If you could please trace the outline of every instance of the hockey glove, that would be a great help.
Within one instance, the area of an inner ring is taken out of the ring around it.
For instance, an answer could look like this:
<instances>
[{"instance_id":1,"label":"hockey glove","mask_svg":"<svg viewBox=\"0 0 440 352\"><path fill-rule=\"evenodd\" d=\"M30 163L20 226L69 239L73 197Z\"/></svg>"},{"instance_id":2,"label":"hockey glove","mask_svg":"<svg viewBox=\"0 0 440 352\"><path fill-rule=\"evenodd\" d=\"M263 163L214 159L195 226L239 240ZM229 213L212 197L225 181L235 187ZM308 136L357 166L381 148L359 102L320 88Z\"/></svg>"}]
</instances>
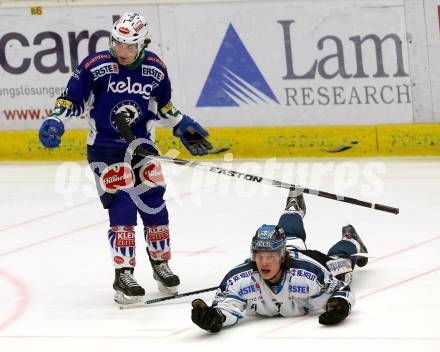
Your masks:
<instances>
[{"instance_id":1,"label":"hockey glove","mask_svg":"<svg viewBox=\"0 0 440 352\"><path fill-rule=\"evenodd\" d=\"M147 156L158 156L159 154L158 150L152 145L147 144L144 144L137 146L134 151L134 154L137 155L144 157Z\"/></svg>"},{"instance_id":2,"label":"hockey glove","mask_svg":"<svg viewBox=\"0 0 440 352\"><path fill-rule=\"evenodd\" d=\"M39 139L42 145L48 148L55 148L59 146L61 142L61 137L64 133L64 125L59 118L52 116L48 116L44 121L41 126L39 130Z\"/></svg>"},{"instance_id":3,"label":"hockey glove","mask_svg":"<svg viewBox=\"0 0 440 352\"><path fill-rule=\"evenodd\" d=\"M319 316L319 323L323 325L332 325L337 324L344 320L348 315L350 310L349 303L345 299L336 297L332 297L327 301L326 308L326 312Z\"/></svg>"},{"instance_id":4,"label":"hockey glove","mask_svg":"<svg viewBox=\"0 0 440 352\"><path fill-rule=\"evenodd\" d=\"M222 328L225 317L222 313L218 308L209 307L202 299L196 299L192 301L192 307L191 318L193 322L201 328L210 332L215 333L219 332Z\"/></svg>"},{"instance_id":5,"label":"hockey glove","mask_svg":"<svg viewBox=\"0 0 440 352\"><path fill-rule=\"evenodd\" d=\"M181 120L179 124L174 127L173 132L174 136L181 139L182 143L189 152L194 156L202 156L208 154L208 150L212 150L212 144L204 137L208 137L208 132L199 124L188 116L184 115L183 119Z\"/></svg>"}]
</instances>

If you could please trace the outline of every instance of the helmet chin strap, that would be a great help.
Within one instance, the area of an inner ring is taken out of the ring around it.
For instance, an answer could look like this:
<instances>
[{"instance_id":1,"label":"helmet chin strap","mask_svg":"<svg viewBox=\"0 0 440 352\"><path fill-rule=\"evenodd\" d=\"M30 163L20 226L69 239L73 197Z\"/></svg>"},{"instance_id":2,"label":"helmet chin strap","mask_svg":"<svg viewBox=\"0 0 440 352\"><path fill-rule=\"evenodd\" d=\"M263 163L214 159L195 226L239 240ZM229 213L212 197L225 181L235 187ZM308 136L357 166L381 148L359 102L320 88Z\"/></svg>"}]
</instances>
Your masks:
<instances>
[{"instance_id":1,"label":"helmet chin strap","mask_svg":"<svg viewBox=\"0 0 440 352\"><path fill-rule=\"evenodd\" d=\"M137 67L143 62L144 56L144 51L142 50L138 55L134 61L133 62L133 63L126 65L127 68L132 69L136 68Z\"/></svg>"},{"instance_id":2,"label":"helmet chin strap","mask_svg":"<svg viewBox=\"0 0 440 352\"><path fill-rule=\"evenodd\" d=\"M141 45L141 49L139 51L138 49L137 55L135 59L135 61L138 60L138 59L141 55L141 53L143 57L144 47L144 45L143 44L139 44L137 45Z\"/></svg>"}]
</instances>

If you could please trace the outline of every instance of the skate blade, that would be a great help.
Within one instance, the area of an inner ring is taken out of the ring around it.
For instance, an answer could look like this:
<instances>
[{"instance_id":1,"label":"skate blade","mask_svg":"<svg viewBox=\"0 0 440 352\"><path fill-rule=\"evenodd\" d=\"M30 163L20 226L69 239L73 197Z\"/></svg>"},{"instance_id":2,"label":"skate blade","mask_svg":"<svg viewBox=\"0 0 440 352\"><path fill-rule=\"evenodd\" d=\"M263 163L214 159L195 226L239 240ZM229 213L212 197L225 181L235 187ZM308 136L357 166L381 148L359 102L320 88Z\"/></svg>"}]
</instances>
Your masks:
<instances>
[{"instance_id":1,"label":"skate blade","mask_svg":"<svg viewBox=\"0 0 440 352\"><path fill-rule=\"evenodd\" d=\"M178 286L173 286L169 287L165 286L162 282L158 281L156 281L159 291L166 294L171 295L176 295L178 292Z\"/></svg>"},{"instance_id":2,"label":"skate blade","mask_svg":"<svg viewBox=\"0 0 440 352\"><path fill-rule=\"evenodd\" d=\"M144 299L144 296L127 296L121 292L116 290L114 298L114 301L121 306L127 305L131 306L136 304L143 303Z\"/></svg>"},{"instance_id":3,"label":"skate blade","mask_svg":"<svg viewBox=\"0 0 440 352\"><path fill-rule=\"evenodd\" d=\"M118 304L119 309L123 310L127 309L136 308L145 307L145 305L144 301L140 301L140 302L125 304Z\"/></svg>"}]
</instances>

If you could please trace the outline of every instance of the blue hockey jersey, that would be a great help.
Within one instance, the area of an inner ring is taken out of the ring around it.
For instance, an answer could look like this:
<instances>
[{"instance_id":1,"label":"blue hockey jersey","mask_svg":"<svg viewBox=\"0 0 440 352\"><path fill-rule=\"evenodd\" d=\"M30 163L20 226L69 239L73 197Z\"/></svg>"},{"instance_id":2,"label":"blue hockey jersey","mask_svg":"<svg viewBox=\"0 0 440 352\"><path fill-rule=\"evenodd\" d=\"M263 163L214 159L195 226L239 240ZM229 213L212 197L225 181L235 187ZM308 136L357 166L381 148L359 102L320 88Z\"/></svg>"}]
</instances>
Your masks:
<instances>
[{"instance_id":1,"label":"blue hockey jersey","mask_svg":"<svg viewBox=\"0 0 440 352\"><path fill-rule=\"evenodd\" d=\"M142 62L134 68L130 68L119 63L108 51L102 51L87 56L73 73L62 96L57 99L54 114L64 120L84 114L89 118L89 129L88 144L93 146L116 147L126 147L126 144L115 126L115 114L125 112L127 117L127 121L136 137L151 139L151 130L154 125L154 121L161 120L166 127L173 127L179 123L183 116L173 105L171 101L171 86L166 67L157 55L152 52L145 50Z\"/></svg>"}]
</instances>

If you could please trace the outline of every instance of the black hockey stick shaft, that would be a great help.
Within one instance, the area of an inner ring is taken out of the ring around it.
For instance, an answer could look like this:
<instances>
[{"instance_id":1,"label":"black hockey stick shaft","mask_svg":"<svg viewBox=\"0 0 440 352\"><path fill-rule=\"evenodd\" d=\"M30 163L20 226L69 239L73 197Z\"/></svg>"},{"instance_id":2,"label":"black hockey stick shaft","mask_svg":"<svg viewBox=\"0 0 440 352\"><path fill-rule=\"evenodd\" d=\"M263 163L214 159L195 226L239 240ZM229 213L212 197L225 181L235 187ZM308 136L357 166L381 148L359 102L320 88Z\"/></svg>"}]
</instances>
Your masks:
<instances>
[{"instance_id":1,"label":"black hockey stick shaft","mask_svg":"<svg viewBox=\"0 0 440 352\"><path fill-rule=\"evenodd\" d=\"M270 185L276 187L287 189L296 189L300 190L304 193L352 204L395 214L399 214L399 209L397 208L385 205L363 201L358 199L334 194L327 192L304 187L284 182L250 174L240 172L215 166L207 165L199 162L179 159L166 157L167 156L157 156L151 157L147 156L147 158L153 158L162 161L171 162L175 164L206 170L214 173L237 178L252 182Z\"/></svg>"},{"instance_id":2,"label":"black hockey stick shaft","mask_svg":"<svg viewBox=\"0 0 440 352\"><path fill-rule=\"evenodd\" d=\"M188 292L174 295L175 296L170 296L159 298L144 301L144 305L148 305L165 301L170 300L177 299L179 298L188 296L202 293L216 290L219 287L215 286L217 287L212 287L199 290L193 291Z\"/></svg>"},{"instance_id":3,"label":"black hockey stick shaft","mask_svg":"<svg viewBox=\"0 0 440 352\"><path fill-rule=\"evenodd\" d=\"M316 190L263 177L214 166L209 165L199 162L173 158L165 156L147 155L145 157L149 159L155 159L161 161L170 162L179 165L206 170L214 173L237 178L252 182L270 185L276 187L287 189L296 189L300 190L304 193L339 201L390 213L398 214L400 209L393 207L376 203L372 203L323 191ZM129 144L136 139L125 119L125 115L119 114L115 117L116 125L121 134L128 144Z\"/></svg>"}]
</instances>

